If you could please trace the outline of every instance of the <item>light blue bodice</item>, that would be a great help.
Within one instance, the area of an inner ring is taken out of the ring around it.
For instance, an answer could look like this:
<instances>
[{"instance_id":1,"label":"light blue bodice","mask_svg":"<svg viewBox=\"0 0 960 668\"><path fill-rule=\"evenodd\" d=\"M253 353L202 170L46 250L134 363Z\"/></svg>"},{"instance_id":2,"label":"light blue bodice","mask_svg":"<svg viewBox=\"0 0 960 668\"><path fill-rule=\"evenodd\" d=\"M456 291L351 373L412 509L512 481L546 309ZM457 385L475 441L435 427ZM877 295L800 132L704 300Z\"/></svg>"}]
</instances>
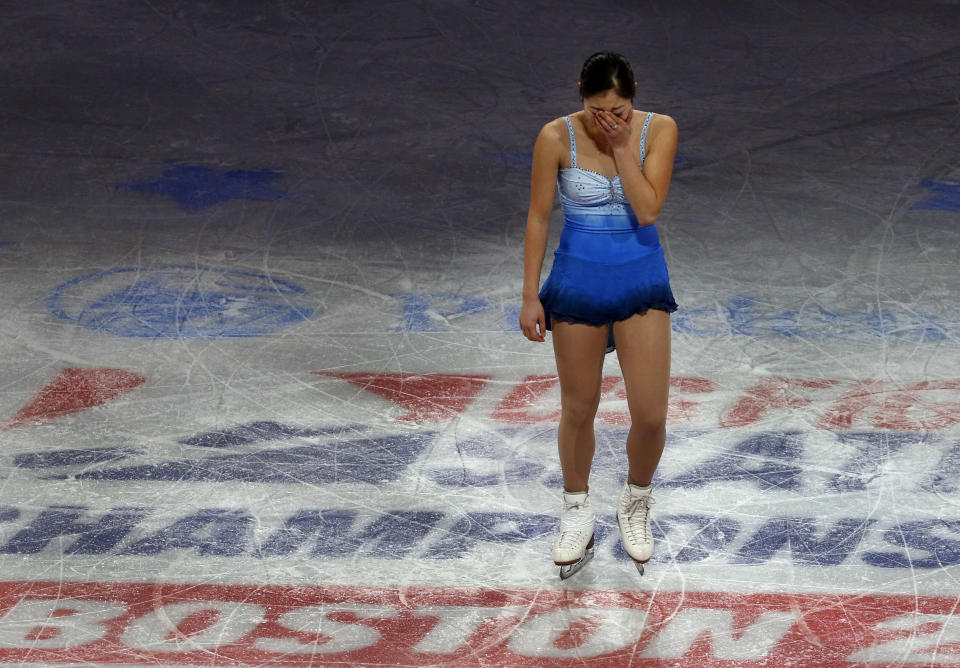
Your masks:
<instances>
[{"instance_id":1,"label":"light blue bodice","mask_svg":"<svg viewBox=\"0 0 960 668\"><path fill-rule=\"evenodd\" d=\"M571 148L571 167L558 170L558 187L561 203L565 216L580 214L627 216L634 217L623 189L619 173L613 179L593 171L581 168L577 164L576 141L572 122L569 117L564 117L568 128ZM645 139L649 125L654 114L650 111L646 117L641 134L640 143L641 169L645 158Z\"/></svg>"}]
</instances>

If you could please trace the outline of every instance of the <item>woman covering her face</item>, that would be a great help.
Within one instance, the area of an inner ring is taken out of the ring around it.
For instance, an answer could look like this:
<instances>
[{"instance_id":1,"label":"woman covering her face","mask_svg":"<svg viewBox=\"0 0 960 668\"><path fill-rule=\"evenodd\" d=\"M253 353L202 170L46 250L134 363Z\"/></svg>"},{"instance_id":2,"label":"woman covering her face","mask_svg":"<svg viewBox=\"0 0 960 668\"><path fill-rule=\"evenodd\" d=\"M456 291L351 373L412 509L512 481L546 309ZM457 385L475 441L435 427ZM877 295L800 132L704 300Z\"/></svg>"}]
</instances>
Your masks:
<instances>
[{"instance_id":1,"label":"woman covering her face","mask_svg":"<svg viewBox=\"0 0 960 668\"><path fill-rule=\"evenodd\" d=\"M641 573L653 550L649 513L653 476L664 448L670 372L670 313L677 310L656 225L669 188L677 142L677 125L669 116L633 108L637 85L630 64L621 55L603 51L587 58L578 83L583 109L545 124L534 146L530 205L526 223L523 298L519 324L528 340L544 342L546 330L551 330L560 386L562 411L557 439L564 484L560 529L552 551L562 579L574 573L593 555L595 516L587 487L595 447L594 420L599 405L604 354L616 350L626 389L631 425L626 441L629 468L616 508L623 544ZM559 189L565 223L549 277L538 291L555 189Z\"/></svg>"}]
</instances>

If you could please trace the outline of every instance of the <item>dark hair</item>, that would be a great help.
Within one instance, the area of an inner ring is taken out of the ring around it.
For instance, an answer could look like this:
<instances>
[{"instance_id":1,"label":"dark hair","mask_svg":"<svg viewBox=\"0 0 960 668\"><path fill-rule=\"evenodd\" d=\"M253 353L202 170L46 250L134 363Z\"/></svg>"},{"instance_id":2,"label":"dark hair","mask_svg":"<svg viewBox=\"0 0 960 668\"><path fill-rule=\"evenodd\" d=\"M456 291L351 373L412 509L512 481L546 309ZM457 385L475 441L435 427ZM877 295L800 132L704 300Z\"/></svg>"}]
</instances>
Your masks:
<instances>
[{"instance_id":1,"label":"dark hair","mask_svg":"<svg viewBox=\"0 0 960 668\"><path fill-rule=\"evenodd\" d=\"M636 90L634 75L628 61L620 54L607 51L601 51L590 56L584 63L580 76L580 97L584 98L613 89L621 98L633 99Z\"/></svg>"}]
</instances>

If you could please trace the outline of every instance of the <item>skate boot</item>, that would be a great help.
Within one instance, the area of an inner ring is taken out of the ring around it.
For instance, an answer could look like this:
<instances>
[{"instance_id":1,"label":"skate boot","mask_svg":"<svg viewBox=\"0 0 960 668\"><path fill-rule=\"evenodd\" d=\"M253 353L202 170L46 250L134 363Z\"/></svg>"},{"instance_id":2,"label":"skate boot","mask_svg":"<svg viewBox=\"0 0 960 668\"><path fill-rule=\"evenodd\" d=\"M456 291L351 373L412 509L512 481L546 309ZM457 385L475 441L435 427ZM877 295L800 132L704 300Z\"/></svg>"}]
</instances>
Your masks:
<instances>
[{"instance_id":1,"label":"skate boot","mask_svg":"<svg viewBox=\"0 0 960 668\"><path fill-rule=\"evenodd\" d=\"M594 556L594 538L595 514L591 506L587 492L571 493L563 492L564 507L561 516L559 533L553 546L553 557L555 564L560 565L560 578L565 579L576 573Z\"/></svg>"},{"instance_id":2,"label":"skate boot","mask_svg":"<svg viewBox=\"0 0 960 668\"><path fill-rule=\"evenodd\" d=\"M653 551L653 542L649 514L649 508L654 502L651 485L643 488L626 482L618 501L617 517L623 545L629 555L634 561L640 576L644 573L643 564L649 560Z\"/></svg>"}]
</instances>

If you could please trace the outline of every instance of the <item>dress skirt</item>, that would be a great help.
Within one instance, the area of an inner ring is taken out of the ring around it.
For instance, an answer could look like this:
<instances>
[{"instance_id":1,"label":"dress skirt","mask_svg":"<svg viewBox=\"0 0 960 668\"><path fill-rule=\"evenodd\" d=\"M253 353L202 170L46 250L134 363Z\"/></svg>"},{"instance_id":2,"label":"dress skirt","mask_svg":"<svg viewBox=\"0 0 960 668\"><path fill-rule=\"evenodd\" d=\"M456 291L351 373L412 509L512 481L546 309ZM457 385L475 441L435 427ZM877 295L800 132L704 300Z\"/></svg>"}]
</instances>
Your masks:
<instances>
[{"instance_id":1,"label":"dress skirt","mask_svg":"<svg viewBox=\"0 0 960 668\"><path fill-rule=\"evenodd\" d=\"M651 309L673 312L678 308L671 290L667 266L655 225L640 226L631 215L575 214L566 217L551 271L539 294L547 319L547 328L552 329L552 320L601 326L625 319ZM611 326L607 352L613 350L613 330Z\"/></svg>"}]
</instances>

